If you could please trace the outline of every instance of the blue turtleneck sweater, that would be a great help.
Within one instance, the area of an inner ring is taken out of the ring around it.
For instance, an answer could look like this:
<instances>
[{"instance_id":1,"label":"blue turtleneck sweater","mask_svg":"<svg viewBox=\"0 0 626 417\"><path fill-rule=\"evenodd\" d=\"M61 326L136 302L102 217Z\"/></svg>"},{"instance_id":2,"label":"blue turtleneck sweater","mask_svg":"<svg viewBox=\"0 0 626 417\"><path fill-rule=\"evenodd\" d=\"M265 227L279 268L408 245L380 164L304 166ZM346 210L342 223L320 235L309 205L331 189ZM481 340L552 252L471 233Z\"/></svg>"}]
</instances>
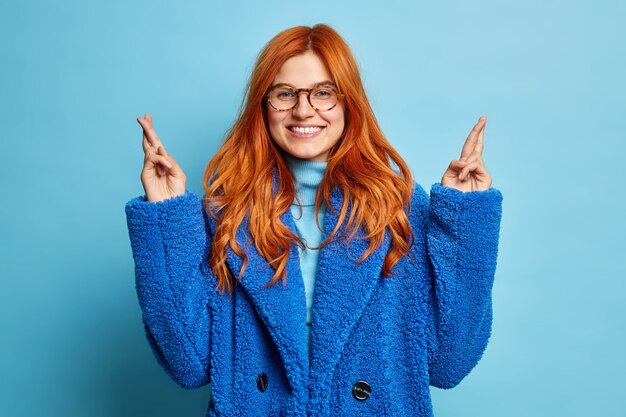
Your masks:
<instances>
[{"instance_id":1,"label":"blue turtleneck sweater","mask_svg":"<svg viewBox=\"0 0 626 417\"><path fill-rule=\"evenodd\" d=\"M317 226L315 218L315 203L316 193L325 171L327 162L318 162L298 159L286 153L285 159L294 180L296 194L302 206L302 212L296 199L290 208L294 218L297 233L306 243L307 247L304 251L297 247L300 255L300 267L304 282L306 298L307 317L306 322L309 347L310 353L311 333L311 324L314 284L319 255L319 250L309 248L318 246L322 240L322 232ZM318 213L320 227L322 226L327 206L323 203Z\"/></svg>"}]
</instances>

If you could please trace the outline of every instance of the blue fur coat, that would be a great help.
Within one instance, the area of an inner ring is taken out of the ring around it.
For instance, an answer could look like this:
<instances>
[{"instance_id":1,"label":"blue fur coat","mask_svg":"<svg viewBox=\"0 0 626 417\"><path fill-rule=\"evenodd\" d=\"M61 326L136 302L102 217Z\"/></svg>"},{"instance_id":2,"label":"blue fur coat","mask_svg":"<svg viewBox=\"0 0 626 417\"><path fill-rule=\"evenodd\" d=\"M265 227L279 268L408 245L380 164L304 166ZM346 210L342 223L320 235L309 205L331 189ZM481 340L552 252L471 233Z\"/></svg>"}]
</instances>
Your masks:
<instances>
[{"instance_id":1,"label":"blue fur coat","mask_svg":"<svg viewBox=\"0 0 626 417\"><path fill-rule=\"evenodd\" d=\"M419 184L415 184L409 217L416 239L410 253L395 265L392 279L381 276L382 263L391 241L387 234L383 245L360 264L356 262L367 247L367 240L354 239L348 247L344 241L335 241L321 249L315 282L312 327L311 358L307 351L305 294L297 247L292 247L287 267L287 283L263 288L274 273L252 244L248 248L249 264L232 297L215 292L216 278L206 263L215 224L203 207L201 198L192 192L157 203L146 202L145 196L134 198L125 206L136 275L136 287L147 338L160 365L180 385L189 389L211 383L212 393L206 416L242 417L261 416L325 417L358 416L433 416L429 387L453 388L475 367L487 345L492 325L492 289L496 265L503 194L494 188L466 193L434 183L429 196ZM324 238L334 229L343 197L335 189L323 225ZM243 260L231 251L226 262L236 277ZM237 236L242 248L250 237L244 220ZM294 219L288 209L280 219L295 233Z\"/></svg>"}]
</instances>

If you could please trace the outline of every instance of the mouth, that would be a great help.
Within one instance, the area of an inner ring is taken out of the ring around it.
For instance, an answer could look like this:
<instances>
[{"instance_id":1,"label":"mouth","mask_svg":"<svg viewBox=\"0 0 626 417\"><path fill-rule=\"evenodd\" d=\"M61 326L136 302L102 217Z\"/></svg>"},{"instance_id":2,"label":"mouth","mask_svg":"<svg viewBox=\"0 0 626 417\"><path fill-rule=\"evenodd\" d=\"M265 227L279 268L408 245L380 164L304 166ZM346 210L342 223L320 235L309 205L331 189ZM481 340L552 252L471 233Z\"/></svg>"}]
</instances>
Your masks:
<instances>
[{"instance_id":1,"label":"mouth","mask_svg":"<svg viewBox=\"0 0 626 417\"><path fill-rule=\"evenodd\" d=\"M292 125L287 127L287 129L293 136L300 137L314 137L318 135L326 127L322 126L300 126Z\"/></svg>"}]
</instances>

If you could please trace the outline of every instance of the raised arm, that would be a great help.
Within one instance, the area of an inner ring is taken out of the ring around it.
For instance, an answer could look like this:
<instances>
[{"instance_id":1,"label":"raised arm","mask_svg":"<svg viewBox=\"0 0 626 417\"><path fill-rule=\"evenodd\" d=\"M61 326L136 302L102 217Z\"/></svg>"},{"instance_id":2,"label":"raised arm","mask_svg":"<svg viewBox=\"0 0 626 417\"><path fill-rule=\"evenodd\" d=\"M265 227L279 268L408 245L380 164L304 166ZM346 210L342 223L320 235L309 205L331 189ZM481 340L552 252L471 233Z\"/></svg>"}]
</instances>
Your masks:
<instances>
[{"instance_id":1,"label":"raised arm","mask_svg":"<svg viewBox=\"0 0 626 417\"><path fill-rule=\"evenodd\" d=\"M159 363L176 382L187 389L204 385L209 382L210 354L211 301L214 294L215 278L206 266L211 234L201 200L194 192L184 192L184 174L173 158L166 153L152 128L151 118L145 117L140 122L144 130L144 149L146 156L142 178L146 195L132 199L125 206L130 240L135 264L136 288L147 338ZM181 195L180 184L175 183L179 178L183 179ZM157 201L148 201L151 196ZM174 195L167 194L174 189Z\"/></svg>"},{"instance_id":2,"label":"raised arm","mask_svg":"<svg viewBox=\"0 0 626 417\"><path fill-rule=\"evenodd\" d=\"M470 372L480 359L490 337L492 321L492 290L496 266L502 205L502 194L496 189L491 187L492 179L483 162L484 136L486 119L483 115L473 127L465 141L459 160L452 160L440 182L432 186L430 196L417 184L414 199L417 211L413 220L420 230L427 230L421 241L421 259L427 260L422 267L427 278L422 287L422 298L426 319L426 335L429 352L429 369L431 385L443 388L450 388L456 385Z\"/></svg>"},{"instance_id":3,"label":"raised arm","mask_svg":"<svg viewBox=\"0 0 626 417\"><path fill-rule=\"evenodd\" d=\"M431 188L430 199L419 185L416 191L422 212L421 216L427 223L426 228L427 262L425 268L429 276L424 284L423 305L426 316L426 334L429 353L429 369L431 385L442 388L453 388L471 371L480 359L486 347L491 333L492 317L492 290L495 274L498 246L502 196L495 187L484 191L464 192L435 183Z\"/></svg>"}]
</instances>

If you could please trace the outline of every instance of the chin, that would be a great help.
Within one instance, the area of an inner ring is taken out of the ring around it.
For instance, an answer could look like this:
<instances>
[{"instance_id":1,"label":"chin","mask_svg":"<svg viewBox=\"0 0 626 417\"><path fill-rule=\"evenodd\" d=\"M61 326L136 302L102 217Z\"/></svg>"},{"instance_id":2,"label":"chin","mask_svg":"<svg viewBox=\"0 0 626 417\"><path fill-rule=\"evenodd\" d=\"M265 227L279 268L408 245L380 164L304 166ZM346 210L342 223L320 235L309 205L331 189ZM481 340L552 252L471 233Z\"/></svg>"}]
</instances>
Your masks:
<instances>
[{"instance_id":1,"label":"chin","mask_svg":"<svg viewBox=\"0 0 626 417\"><path fill-rule=\"evenodd\" d=\"M317 159L321 161L324 160L322 155L324 152L320 150L321 151L314 152L303 150L292 150L290 151L284 151L286 152L293 157L304 160L312 160Z\"/></svg>"}]
</instances>

